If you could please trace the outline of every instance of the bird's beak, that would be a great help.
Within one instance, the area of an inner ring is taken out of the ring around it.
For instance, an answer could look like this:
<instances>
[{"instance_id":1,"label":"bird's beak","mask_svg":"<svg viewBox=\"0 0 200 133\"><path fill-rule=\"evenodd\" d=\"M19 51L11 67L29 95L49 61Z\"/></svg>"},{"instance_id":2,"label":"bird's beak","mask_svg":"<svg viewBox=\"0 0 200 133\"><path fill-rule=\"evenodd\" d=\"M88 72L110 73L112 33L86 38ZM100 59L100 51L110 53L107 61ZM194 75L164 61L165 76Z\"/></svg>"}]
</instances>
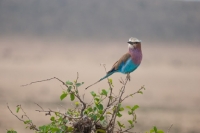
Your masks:
<instances>
[{"instance_id":1,"label":"bird's beak","mask_svg":"<svg viewBox=\"0 0 200 133\"><path fill-rule=\"evenodd\" d=\"M129 40L127 43L131 44L131 42Z\"/></svg>"}]
</instances>

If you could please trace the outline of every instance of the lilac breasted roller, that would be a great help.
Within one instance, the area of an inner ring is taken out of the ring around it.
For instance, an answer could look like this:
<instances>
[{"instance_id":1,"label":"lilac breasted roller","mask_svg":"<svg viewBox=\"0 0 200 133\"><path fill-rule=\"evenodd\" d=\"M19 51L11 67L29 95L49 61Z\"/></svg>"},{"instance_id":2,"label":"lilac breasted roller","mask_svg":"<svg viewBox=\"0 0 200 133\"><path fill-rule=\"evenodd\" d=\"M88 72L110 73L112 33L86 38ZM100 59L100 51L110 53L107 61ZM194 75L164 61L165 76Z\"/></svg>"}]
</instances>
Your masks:
<instances>
[{"instance_id":1,"label":"lilac breasted roller","mask_svg":"<svg viewBox=\"0 0 200 133\"><path fill-rule=\"evenodd\" d=\"M125 74L127 74L127 77L130 81L130 76L129 74L135 70L140 64L142 59L141 40L136 39L138 38L131 37L127 43L128 43L128 52L122 56L119 60L115 62L111 69L108 71L106 75L93 84L87 87L86 89L99 82L108 77L114 73L119 72Z\"/></svg>"}]
</instances>

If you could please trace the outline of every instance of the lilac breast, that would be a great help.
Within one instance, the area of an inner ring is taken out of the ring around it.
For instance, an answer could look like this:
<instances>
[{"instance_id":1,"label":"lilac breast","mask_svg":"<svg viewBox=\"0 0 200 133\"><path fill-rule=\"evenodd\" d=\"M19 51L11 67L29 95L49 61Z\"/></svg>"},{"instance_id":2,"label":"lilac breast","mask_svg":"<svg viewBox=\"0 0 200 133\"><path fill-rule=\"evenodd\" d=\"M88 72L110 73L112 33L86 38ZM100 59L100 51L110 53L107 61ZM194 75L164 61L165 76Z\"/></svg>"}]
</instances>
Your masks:
<instances>
[{"instance_id":1,"label":"lilac breast","mask_svg":"<svg viewBox=\"0 0 200 133\"><path fill-rule=\"evenodd\" d=\"M142 60L142 53L141 49L129 49L129 53L131 54L131 58L134 63L138 65L140 65L140 64Z\"/></svg>"}]
</instances>

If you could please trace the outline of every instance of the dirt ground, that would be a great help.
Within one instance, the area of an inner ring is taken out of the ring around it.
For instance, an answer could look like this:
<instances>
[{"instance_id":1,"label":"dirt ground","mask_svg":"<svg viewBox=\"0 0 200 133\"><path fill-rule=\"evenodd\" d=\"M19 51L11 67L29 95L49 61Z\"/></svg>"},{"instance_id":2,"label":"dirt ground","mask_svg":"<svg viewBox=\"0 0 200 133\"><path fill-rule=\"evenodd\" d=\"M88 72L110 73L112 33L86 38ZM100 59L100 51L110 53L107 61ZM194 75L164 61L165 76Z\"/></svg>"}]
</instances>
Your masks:
<instances>
[{"instance_id":1,"label":"dirt ground","mask_svg":"<svg viewBox=\"0 0 200 133\"><path fill-rule=\"evenodd\" d=\"M61 83L55 80L34 84L24 87L19 86L34 81L50 78L55 76L65 81L70 80L72 81L76 79L76 73L79 72L79 81L86 82L80 89L80 93L85 93L88 101L90 100L89 92L104 88L108 88L107 81L103 81L84 92L85 87L102 77L105 73L103 67L99 64L106 64L106 68L109 69L115 61L123 55L127 50L127 44L122 42L114 43L109 42L102 44L90 41L86 42L67 42L67 40L28 39L16 38L0 38L0 126L0 132L6 132L6 129L14 129L21 133L34 132L26 129L22 122L21 122L7 110L6 102L15 113L16 105L21 104L26 112L36 125L46 124L50 118L41 113L35 112L38 107L33 103L35 102L47 109L49 108L57 110L62 108L60 104L66 107L72 106L67 100L60 102L59 97L64 87ZM200 47L196 44L185 44L180 42L162 43L148 43L143 41L142 45L143 53L143 60L141 66L131 74L131 82L128 83L125 94L126 95L136 91L144 84L146 88L143 95L137 95L125 101L125 105L132 105L137 104L141 107L136 111L138 122L133 130L137 132L145 132L155 126L159 129L167 130L172 123L171 133L200 133L200 127ZM122 74L118 73L111 76L113 80L116 94L120 87L119 79L126 76ZM124 116L122 121L126 121L127 115Z\"/></svg>"}]
</instances>

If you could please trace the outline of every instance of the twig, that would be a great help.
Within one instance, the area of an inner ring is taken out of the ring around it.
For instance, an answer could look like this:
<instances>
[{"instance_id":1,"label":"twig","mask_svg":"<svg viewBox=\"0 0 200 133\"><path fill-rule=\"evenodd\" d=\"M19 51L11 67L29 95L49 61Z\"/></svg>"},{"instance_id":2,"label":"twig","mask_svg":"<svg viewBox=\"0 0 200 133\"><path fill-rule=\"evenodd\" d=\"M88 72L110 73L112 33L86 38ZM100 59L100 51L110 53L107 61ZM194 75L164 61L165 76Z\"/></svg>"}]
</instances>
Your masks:
<instances>
[{"instance_id":1,"label":"twig","mask_svg":"<svg viewBox=\"0 0 200 133\"><path fill-rule=\"evenodd\" d=\"M54 78L44 79L46 80L35 81L25 85L22 85L22 87L30 85L35 83L47 81L54 79L57 79L59 81L68 88L69 88L67 84L64 83L66 82L64 82L58 78L56 77L52 77ZM86 107L86 103L84 103L84 102L80 97L78 94L76 95L75 95L79 100L82 104L83 106L81 110L81 114L80 114L82 118L83 114L83 110L84 111ZM77 71L77 76L76 83L79 77L79 75Z\"/></svg>"},{"instance_id":2,"label":"twig","mask_svg":"<svg viewBox=\"0 0 200 133\"><path fill-rule=\"evenodd\" d=\"M133 93L128 95L121 100L121 102L125 100L125 99L138 93L141 93L139 92L143 89L145 89L143 85L140 89Z\"/></svg>"},{"instance_id":3,"label":"twig","mask_svg":"<svg viewBox=\"0 0 200 133\"><path fill-rule=\"evenodd\" d=\"M110 83L108 78L107 78L110 89L110 93L108 99L109 97L109 100L107 106L108 108L110 105L110 103L112 99L112 91L113 89ZM106 68L106 65L104 63L103 65L104 69L107 74Z\"/></svg>"},{"instance_id":4,"label":"twig","mask_svg":"<svg viewBox=\"0 0 200 133\"><path fill-rule=\"evenodd\" d=\"M23 120L13 113L8 104L7 102L7 107L11 113L12 114L19 120L23 122L25 121Z\"/></svg>"},{"instance_id":5,"label":"twig","mask_svg":"<svg viewBox=\"0 0 200 133\"><path fill-rule=\"evenodd\" d=\"M39 104L35 103L38 107L40 107L44 112L44 110Z\"/></svg>"},{"instance_id":6,"label":"twig","mask_svg":"<svg viewBox=\"0 0 200 133\"><path fill-rule=\"evenodd\" d=\"M36 130L37 131L41 131L38 129L37 128L32 122L29 118L21 107L20 108L23 112L25 115L23 116L26 116L30 121L31 122L26 124L29 124L30 125L30 129ZM25 123L27 122L26 121L20 118L15 114L13 113L8 104L7 102L7 107L11 113L13 115L19 120Z\"/></svg>"},{"instance_id":7,"label":"twig","mask_svg":"<svg viewBox=\"0 0 200 133\"><path fill-rule=\"evenodd\" d=\"M119 105L121 102L121 98L124 92L128 79L127 77L121 89L121 91L118 101L119 102L115 105L117 105L115 110L110 121L109 125L108 126L112 124L114 125L112 126L111 127L111 128L109 132L113 132L115 126L114 126L117 114L117 113L119 109ZM108 127L107 126L107 128L108 128Z\"/></svg>"},{"instance_id":8,"label":"twig","mask_svg":"<svg viewBox=\"0 0 200 133\"><path fill-rule=\"evenodd\" d=\"M169 133L173 125L172 123L171 125L168 129L167 133Z\"/></svg>"},{"instance_id":9,"label":"twig","mask_svg":"<svg viewBox=\"0 0 200 133\"><path fill-rule=\"evenodd\" d=\"M25 116L29 121L30 119L21 106L22 105L17 105L21 107L20 108L24 114L23 116Z\"/></svg>"},{"instance_id":10,"label":"twig","mask_svg":"<svg viewBox=\"0 0 200 133\"><path fill-rule=\"evenodd\" d=\"M83 117L83 113L86 107L86 103L81 99L79 95L75 95L79 100L82 104L83 107L82 107L81 111L80 116Z\"/></svg>"},{"instance_id":11,"label":"twig","mask_svg":"<svg viewBox=\"0 0 200 133\"><path fill-rule=\"evenodd\" d=\"M68 88L68 86L64 83L66 82L64 82L58 78L56 77L52 77L54 78L44 79L46 80L35 81L28 84L22 85L21 84L22 87L30 85L35 83L47 81L54 79L57 79L59 81Z\"/></svg>"},{"instance_id":12,"label":"twig","mask_svg":"<svg viewBox=\"0 0 200 133\"><path fill-rule=\"evenodd\" d=\"M57 111L53 111L49 109L49 111L41 110L34 110L40 112L45 112L49 114L53 113L57 113L62 115L70 119L80 119L82 117L72 117L68 115L61 113Z\"/></svg>"},{"instance_id":13,"label":"twig","mask_svg":"<svg viewBox=\"0 0 200 133\"><path fill-rule=\"evenodd\" d=\"M79 77L79 73L77 71L77 77L75 81L76 84L77 82Z\"/></svg>"},{"instance_id":14,"label":"twig","mask_svg":"<svg viewBox=\"0 0 200 133\"><path fill-rule=\"evenodd\" d=\"M74 86L75 92L74 94L76 98L80 99L78 100L82 103L81 114L80 112L81 119L83 117L83 113L86 107L86 103L81 99L79 93L75 93L79 91L78 90L76 86ZM77 71L77 77L75 81L76 84L79 78L79 74Z\"/></svg>"},{"instance_id":15,"label":"twig","mask_svg":"<svg viewBox=\"0 0 200 133\"><path fill-rule=\"evenodd\" d=\"M127 132L130 133L137 133L135 132L130 132L129 130L133 128L134 127L131 127L125 130L120 132L121 133Z\"/></svg>"}]
</instances>

